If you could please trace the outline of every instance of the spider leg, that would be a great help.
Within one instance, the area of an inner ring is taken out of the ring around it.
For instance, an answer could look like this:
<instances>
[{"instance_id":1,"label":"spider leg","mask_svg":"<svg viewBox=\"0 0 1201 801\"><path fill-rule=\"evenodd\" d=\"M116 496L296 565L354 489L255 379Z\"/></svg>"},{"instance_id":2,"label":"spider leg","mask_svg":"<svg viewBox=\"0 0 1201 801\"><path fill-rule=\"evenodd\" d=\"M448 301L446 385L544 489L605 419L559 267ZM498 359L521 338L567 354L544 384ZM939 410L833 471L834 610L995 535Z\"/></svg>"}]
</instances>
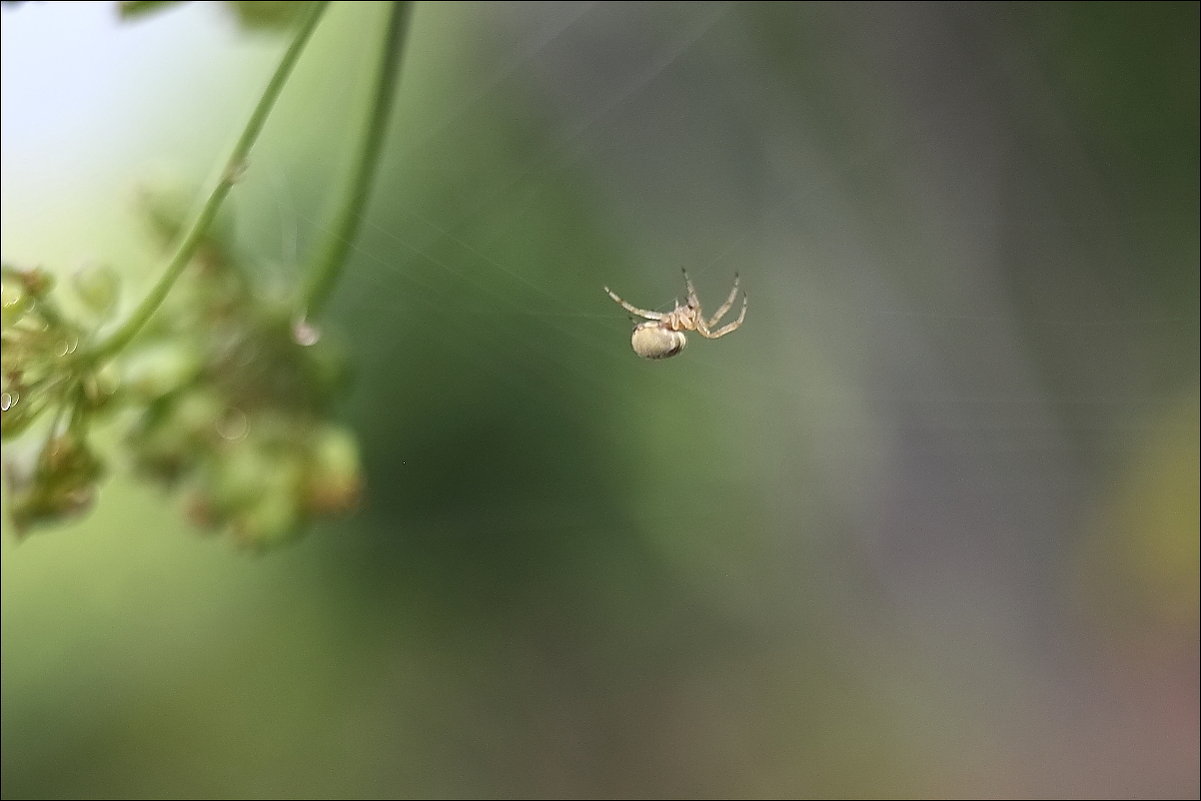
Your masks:
<instances>
[{"instance_id":1,"label":"spider leg","mask_svg":"<svg viewBox=\"0 0 1201 801\"><path fill-rule=\"evenodd\" d=\"M611 298L629 312L647 319L654 320L659 320L663 319L665 315L663 313L641 309L634 306L618 296L606 286L605 291Z\"/></svg>"},{"instance_id":2,"label":"spider leg","mask_svg":"<svg viewBox=\"0 0 1201 801\"><path fill-rule=\"evenodd\" d=\"M686 301L689 306L699 309L700 305L695 287L685 268L681 268L686 285L688 296ZM677 304L678 307L678 299Z\"/></svg>"},{"instance_id":3,"label":"spider leg","mask_svg":"<svg viewBox=\"0 0 1201 801\"><path fill-rule=\"evenodd\" d=\"M740 276L736 273L732 289L726 301L721 305L713 316L707 322L706 327L710 327L717 324L720 319L730 310L737 296L740 283Z\"/></svg>"},{"instance_id":4,"label":"spider leg","mask_svg":"<svg viewBox=\"0 0 1201 801\"><path fill-rule=\"evenodd\" d=\"M708 338L713 339L719 338L737 329L742 323L745 317L748 302L746 294L743 292L743 303L739 314L736 320L722 327L715 331L709 331L707 325L703 328L698 328L702 335Z\"/></svg>"}]
</instances>

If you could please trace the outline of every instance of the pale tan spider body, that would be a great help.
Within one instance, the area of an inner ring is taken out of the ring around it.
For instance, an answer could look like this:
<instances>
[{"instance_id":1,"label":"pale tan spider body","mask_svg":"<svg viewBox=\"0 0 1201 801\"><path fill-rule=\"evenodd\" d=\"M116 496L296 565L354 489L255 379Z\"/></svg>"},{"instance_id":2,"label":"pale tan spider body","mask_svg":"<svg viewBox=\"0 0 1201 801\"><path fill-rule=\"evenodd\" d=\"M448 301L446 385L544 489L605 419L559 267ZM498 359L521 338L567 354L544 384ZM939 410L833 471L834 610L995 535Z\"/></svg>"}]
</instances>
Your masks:
<instances>
[{"instance_id":1,"label":"pale tan spider body","mask_svg":"<svg viewBox=\"0 0 1201 801\"><path fill-rule=\"evenodd\" d=\"M686 301L682 306L677 299L675 309L665 313L646 310L636 307L621 298L606 286L605 291L616 302L628 311L646 320L635 325L630 344L637 355L650 359L660 359L672 357L683 350L687 343L684 331L695 331L707 338L716 339L734 331L741 325L745 317L747 306L747 298L744 292L742 306L737 319L715 330L714 326L728 313L737 298L740 278L736 273L733 287L728 297L711 319L705 319L693 284L685 269L684 276L687 292Z\"/></svg>"},{"instance_id":2,"label":"pale tan spider body","mask_svg":"<svg viewBox=\"0 0 1201 801\"><path fill-rule=\"evenodd\" d=\"M683 332L664 327L660 321L648 321L637 324L631 338L631 345L636 354L642 357L652 359L666 358L677 354L686 346L687 341Z\"/></svg>"}]
</instances>

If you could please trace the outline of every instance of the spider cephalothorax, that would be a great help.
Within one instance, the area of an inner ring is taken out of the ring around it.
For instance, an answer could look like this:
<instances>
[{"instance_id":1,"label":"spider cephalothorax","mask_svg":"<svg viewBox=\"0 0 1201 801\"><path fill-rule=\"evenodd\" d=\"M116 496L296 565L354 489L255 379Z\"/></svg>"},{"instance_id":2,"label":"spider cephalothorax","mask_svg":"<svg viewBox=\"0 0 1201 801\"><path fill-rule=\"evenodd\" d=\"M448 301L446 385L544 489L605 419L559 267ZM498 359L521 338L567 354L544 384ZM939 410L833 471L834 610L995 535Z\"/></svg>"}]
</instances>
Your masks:
<instances>
[{"instance_id":1,"label":"spider cephalothorax","mask_svg":"<svg viewBox=\"0 0 1201 801\"><path fill-rule=\"evenodd\" d=\"M684 276L687 292L686 302L681 305L677 299L675 309L669 312L656 312L638 308L624 300L606 286L605 291L615 301L628 311L646 320L635 325L631 340L633 350L640 356L650 359L664 359L678 354L687 344L684 331L696 331L706 338L715 339L735 331L743 322L747 307L747 298L744 292L742 306L737 319L715 330L712 329L732 307L738 294L740 280L737 273L729 296L712 318L706 320L702 313L701 305L692 282L685 269Z\"/></svg>"}]
</instances>

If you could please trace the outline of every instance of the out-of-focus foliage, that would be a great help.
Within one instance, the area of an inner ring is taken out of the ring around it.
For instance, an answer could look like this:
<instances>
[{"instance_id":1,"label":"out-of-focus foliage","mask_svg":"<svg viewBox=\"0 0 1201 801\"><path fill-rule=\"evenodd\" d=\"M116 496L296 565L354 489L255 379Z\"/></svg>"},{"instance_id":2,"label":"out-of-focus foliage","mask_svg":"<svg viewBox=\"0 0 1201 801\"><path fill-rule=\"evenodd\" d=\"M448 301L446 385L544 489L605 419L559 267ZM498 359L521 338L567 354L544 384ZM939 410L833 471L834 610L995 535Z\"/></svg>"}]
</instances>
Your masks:
<instances>
[{"instance_id":1,"label":"out-of-focus foliage","mask_svg":"<svg viewBox=\"0 0 1201 801\"><path fill-rule=\"evenodd\" d=\"M229 528L241 544L262 548L293 537L312 519L352 510L360 498L362 481L357 442L345 427L328 419L332 402L344 394L347 384L344 353L312 331L298 331L288 296L273 297L279 290L258 285L229 243L214 235L202 246L197 265L173 291L169 305L157 316L136 352L126 359L126 390L146 404L128 436L134 466L140 473L171 486L182 483L187 490L192 521L214 529ZM150 196L151 217L168 244L178 236L182 221Z\"/></svg>"},{"instance_id":2,"label":"out-of-focus foliage","mask_svg":"<svg viewBox=\"0 0 1201 801\"><path fill-rule=\"evenodd\" d=\"M344 359L310 324L296 322L289 296L274 297L263 289L217 226L201 240L194 262L172 289L170 299L133 343L108 358L94 357L105 346L98 322L111 318L119 298L119 280L110 268L90 267L75 274L73 284L78 304L88 310L82 324L63 312L53 278L43 270L3 267L3 389L0 400L4 439L22 438L23 458L9 459L5 467L14 535L25 536L33 527L59 524L91 509L106 464L89 441L99 412L133 420L127 435L128 457L138 474L171 488L183 486L189 498L189 517L206 528L230 530L240 544L260 549L293 538L313 519L352 510L360 499L362 482L356 439L345 427L328 419L331 404L347 387ZM147 220L169 246L180 237L185 218L174 211L182 204L146 192Z\"/></svg>"},{"instance_id":3,"label":"out-of-focus foliage","mask_svg":"<svg viewBox=\"0 0 1201 801\"><path fill-rule=\"evenodd\" d=\"M227 4L242 26L248 29L272 29L287 28L298 20L307 0L294 0L282 2L275 0L233 0Z\"/></svg>"},{"instance_id":4,"label":"out-of-focus foliage","mask_svg":"<svg viewBox=\"0 0 1201 801\"><path fill-rule=\"evenodd\" d=\"M14 535L23 537L33 527L57 524L83 514L92 506L106 464L92 444L99 411L135 419L128 441L137 471L170 487L187 486L191 518L207 528L230 530L243 545L261 548L292 538L316 517L353 510L362 494L358 444L348 429L327 419L330 403L345 387L345 369L295 299L302 294L271 287L237 253L227 227L214 225L222 200L241 175L261 126L328 4L300 6L309 12L274 73L227 162L227 169L193 220L178 199L163 200L154 190L144 193L148 222L173 252L161 275L139 292L141 298L123 319L112 320L120 299L120 281L112 269L92 267L76 272L73 288L86 316L78 320L65 313L52 276L40 268L3 267L3 372L0 392L3 439L21 439L25 454L4 464ZM396 4L391 18L407 16L408 4ZM328 235L341 244L350 234L339 228ZM387 121L382 107L371 118Z\"/></svg>"},{"instance_id":5,"label":"out-of-focus foliage","mask_svg":"<svg viewBox=\"0 0 1201 801\"><path fill-rule=\"evenodd\" d=\"M156 13L180 4L184 0L121 0L117 4L120 14L126 20L136 19Z\"/></svg>"},{"instance_id":6,"label":"out-of-focus foliage","mask_svg":"<svg viewBox=\"0 0 1201 801\"><path fill-rule=\"evenodd\" d=\"M246 30L286 28L296 22L306 4L306 0L229 0L223 4ZM128 20L144 17L180 4L181 0L122 0L118 4L121 17Z\"/></svg>"},{"instance_id":7,"label":"out-of-focus foliage","mask_svg":"<svg viewBox=\"0 0 1201 801\"><path fill-rule=\"evenodd\" d=\"M258 560L189 537L159 495L113 480L90 522L52 536L3 541L3 795L456 796L1196 796L1198 792L1198 12L1196 4L437 4L418 5L388 153L367 224L330 310L359 376L341 398L361 436L371 491L360 516ZM114 233L132 227L115 198L152 161L174 160L203 177L278 51L278 41L235 35L220 9L191 3L125 30L76 36L37 17L66 12L33 4L4 11L4 260L68 266L75 257L151 273L155 258ZM283 278L320 233L324 201L364 92L370 5L335 4L234 195L241 249L261 275ZM668 308L684 265L704 298L720 296L738 270L751 300L744 327L665 362L646 362L629 351L629 323L600 287ZM38 70L34 30L115 73L74 100L81 73ZM71 99L73 126L52 126L63 99Z\"/></svg>"}]
</instances>

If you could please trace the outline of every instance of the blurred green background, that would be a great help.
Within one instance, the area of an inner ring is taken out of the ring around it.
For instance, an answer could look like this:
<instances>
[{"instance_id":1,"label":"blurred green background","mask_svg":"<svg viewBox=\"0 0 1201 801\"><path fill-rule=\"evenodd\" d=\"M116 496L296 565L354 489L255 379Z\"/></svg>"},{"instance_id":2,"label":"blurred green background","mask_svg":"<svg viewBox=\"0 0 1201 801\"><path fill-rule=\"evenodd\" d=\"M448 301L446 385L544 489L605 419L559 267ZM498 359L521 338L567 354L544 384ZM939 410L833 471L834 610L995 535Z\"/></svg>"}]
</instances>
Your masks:
<instances>
[{"instance_id":1,"label":"blurred green background","mask_svg":"<svg viewBox=\"0 0 1201 801\"><path fill-rule=\"evenodd\" d=\"M84 522L2 543L3 797L419 797L1198 796L1198 499L1199 467L1198 4L1129 4L435 3L418 4L381 179L330 314L358 369L342 408L363 439L370 497L358 516L315 528L300 544L254 557L187 527L175 499L118 475ZM3 7L3 258L67 273L88 259L118 264L133 295L161 264L132 211L133 187L163 170L207 185L287 41L281 34L241 31L222 5L196 3L121 25L109 3ZM337 3L315 37L232 198L243 248L283 280L321 235L327 201L364 101L384 7ZM685 265L712 309L740 271L751 302L742 330L659 363L633 356L626 314L603 295L603 284L644 308L670 308Z\"/></svg>"}]
</instances>

